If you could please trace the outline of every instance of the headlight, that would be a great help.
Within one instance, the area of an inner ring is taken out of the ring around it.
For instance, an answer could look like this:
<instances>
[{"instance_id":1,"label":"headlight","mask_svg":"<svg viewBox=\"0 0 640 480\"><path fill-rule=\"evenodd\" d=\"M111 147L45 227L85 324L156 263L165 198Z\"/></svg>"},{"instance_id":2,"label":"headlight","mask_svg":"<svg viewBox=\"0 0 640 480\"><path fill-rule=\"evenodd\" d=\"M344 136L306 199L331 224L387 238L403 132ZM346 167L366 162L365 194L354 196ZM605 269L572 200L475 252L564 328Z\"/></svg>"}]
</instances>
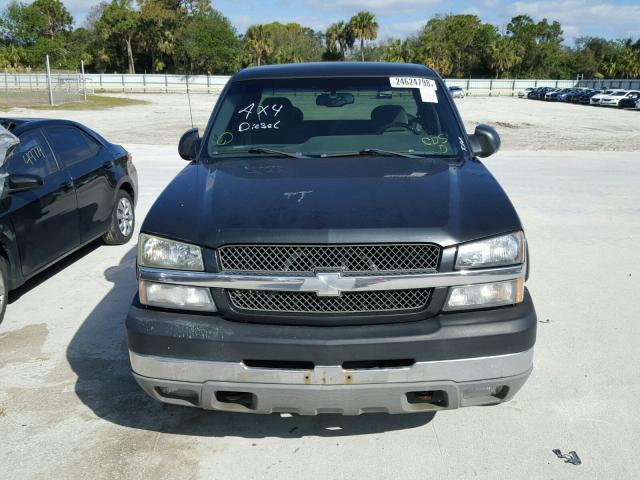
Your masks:
<instances>
[{"instance_id":1,"label":"headlight","mask_svg":"<svg viewBox=\"0 0 640 480\"><path fill-rule=\"evenodd\" d=\"M449 293L444 309L445 311L479 308L486 308L517 304L522 302L524 297L524 278L520 278L512 280L490 283L451 287Z\"/></svg>"},{"instance_id":2,"label":"headlight","mask_svg":"<svg viewBox=\"0 0 640 480\"><path fill-rule=\"evenodd\" d=\"M217 309L208 288L159 283L140 280L139 285L139 290L140 302L145 305L163 308L176 309L181 309L195 311L204 311L215 312Z\"/></svg>"},{"instance_id":3,"label":"headlight","mask_svg":"<svg viewBox=\"0 0 640 480\"><path fill-rule=\"evenodd\" d=\"M141 266L196 271L204 271L204 266L200 247L176 241L153 236L146 234L140 234L138 248L138 264Z\"/></svg>"},{"instance_id":4,"label":"headlight","mask_svg":"<svg viewBox=\"0 0 640 480\"><path fill-rule=\"evenodd\" d=\"M455 266L456 269L464 269L492 267L518 264L524 262L524 234L520 231L505 235L465 244L459 246Z\"/></svg>"}]
</instances>

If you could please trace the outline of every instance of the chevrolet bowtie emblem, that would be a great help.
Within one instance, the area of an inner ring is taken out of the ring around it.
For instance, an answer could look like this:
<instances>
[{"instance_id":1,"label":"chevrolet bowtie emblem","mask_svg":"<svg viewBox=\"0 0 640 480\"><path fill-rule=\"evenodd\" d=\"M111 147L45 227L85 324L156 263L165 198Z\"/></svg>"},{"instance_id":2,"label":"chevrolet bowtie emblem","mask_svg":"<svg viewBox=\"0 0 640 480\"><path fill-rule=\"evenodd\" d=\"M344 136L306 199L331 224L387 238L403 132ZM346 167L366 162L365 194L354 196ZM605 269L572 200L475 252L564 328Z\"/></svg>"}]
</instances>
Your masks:
<instances>
[{"instance_id":1,"label":"chevrolet bowtie emblem","mask_svg":"<svg viewBox=\"0 0 640 480\"><path fill-rule=\"evenodd\" d=\"M343 291L349 291L353 289L356 279L354 278L344 277L339 273L316 273L315 277L311 277L305 280L301 290L306 291L314 291L318 296L325 297L335 297L340 296Z\"/></svg>"}]
</instances>

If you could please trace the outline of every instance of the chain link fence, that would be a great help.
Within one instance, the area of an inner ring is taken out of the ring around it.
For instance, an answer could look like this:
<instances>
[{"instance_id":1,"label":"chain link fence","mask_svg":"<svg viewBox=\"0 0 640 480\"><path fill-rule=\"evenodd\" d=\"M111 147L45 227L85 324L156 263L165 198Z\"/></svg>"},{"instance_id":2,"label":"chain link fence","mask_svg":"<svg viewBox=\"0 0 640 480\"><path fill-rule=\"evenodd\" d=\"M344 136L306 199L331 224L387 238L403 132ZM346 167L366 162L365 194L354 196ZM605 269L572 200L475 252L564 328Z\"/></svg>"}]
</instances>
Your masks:
<instances>
[{"instance_id":1,"label":"chain link fence","mask_svg":"<svg viewBox=\"0 0 640 480\"><path fill-rule=\"evenodd\" d=\"M86 93L92 93L82 75L76 72L60 71L52 71L49 76L46 72L12 73L5 71L0 74L0 109L7 109L17 107L25 107L51 104L55 105L73 102L84 101Z\"/></svg>"}]
</instances>

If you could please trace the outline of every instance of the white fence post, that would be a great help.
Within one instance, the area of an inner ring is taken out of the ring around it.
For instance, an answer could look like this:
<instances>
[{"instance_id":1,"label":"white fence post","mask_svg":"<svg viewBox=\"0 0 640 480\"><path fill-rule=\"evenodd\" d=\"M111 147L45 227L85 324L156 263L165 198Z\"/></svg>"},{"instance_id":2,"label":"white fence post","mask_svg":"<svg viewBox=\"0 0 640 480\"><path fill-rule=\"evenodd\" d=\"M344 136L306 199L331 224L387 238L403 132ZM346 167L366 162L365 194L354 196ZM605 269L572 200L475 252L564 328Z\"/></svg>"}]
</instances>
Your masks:
<instances>
[{"instance_id":1,"label":"white fence post","mask_svg":"<svg viewBox=\"0 0 640 480\"><path fill-rule=\"evenodd\" d=\"M84 62L85 61L81 60L81 69L82 81L82 85L84 100L85 102L87 99L86 84L85 71L84 66Z\"/></svg>"},{"instance_id":2,"label":"white fence post","mask_svg":"<svg viewBox=\"0 0 640 480\"><path fill-rule=\"evenodd\" d=\"M54 105L54 101L53 94L51 77L50 64L49 56L47 53L46 58L46 63L47 79L48 87L49 105L53 106Z\"/></svg>"}]
</instances>

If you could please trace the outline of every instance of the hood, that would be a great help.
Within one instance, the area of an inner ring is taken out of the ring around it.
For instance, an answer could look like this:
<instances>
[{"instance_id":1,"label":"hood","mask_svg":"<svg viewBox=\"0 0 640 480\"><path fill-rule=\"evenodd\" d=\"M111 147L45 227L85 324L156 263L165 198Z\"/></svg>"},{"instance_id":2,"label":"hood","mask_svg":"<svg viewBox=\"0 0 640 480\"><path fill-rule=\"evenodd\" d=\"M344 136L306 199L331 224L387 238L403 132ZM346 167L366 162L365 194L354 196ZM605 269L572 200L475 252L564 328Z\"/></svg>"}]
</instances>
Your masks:
<instances>
[{"instance_id":1,"label":"hood","mask_svg":"<svg viewBox=\"0 0 640 480\"><path fill-rule=\"evenodd\" d=\"M213 248L223 244L280 243L337 243L433 242L444 246L520 229L521 225L512 205L503 190L481 162L468 161L456 166L437 159L416 159L381 157L312 158L308 159L266 158L225 159L211 164L191 163L170 183L149 212L142 228L145 232Z\"/></svg>"}]
</instances>

